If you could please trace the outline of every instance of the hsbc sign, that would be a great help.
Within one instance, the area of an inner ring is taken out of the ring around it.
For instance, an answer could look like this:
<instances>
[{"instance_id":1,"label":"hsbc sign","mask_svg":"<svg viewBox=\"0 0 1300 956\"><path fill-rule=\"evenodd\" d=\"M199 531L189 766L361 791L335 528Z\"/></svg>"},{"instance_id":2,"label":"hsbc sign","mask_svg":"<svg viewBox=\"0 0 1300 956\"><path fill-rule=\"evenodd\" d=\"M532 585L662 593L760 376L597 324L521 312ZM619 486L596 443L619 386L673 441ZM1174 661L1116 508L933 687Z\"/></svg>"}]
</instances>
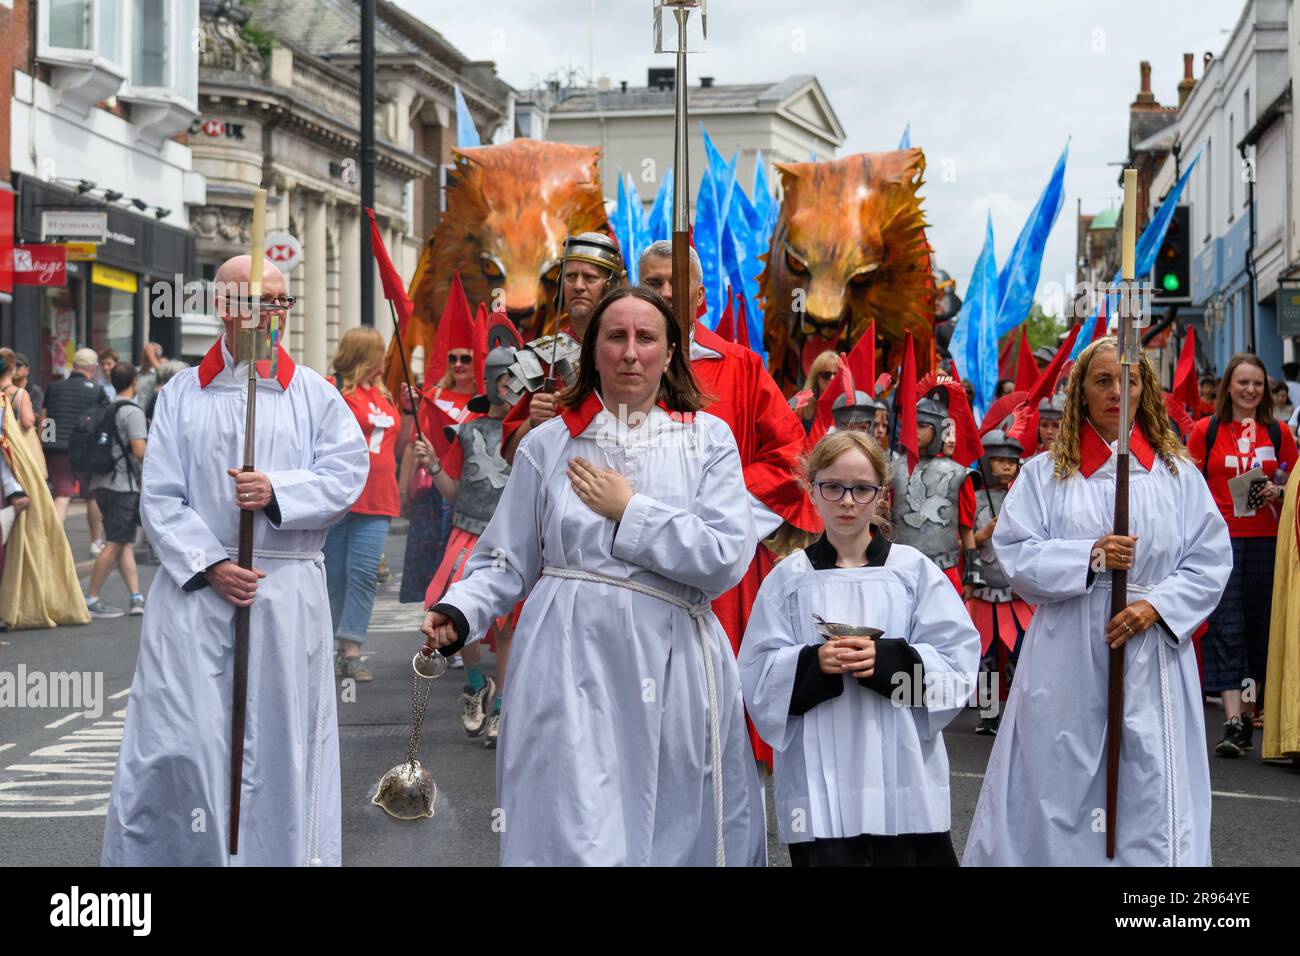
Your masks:
<instances>
[{"instance_id":1,"label":"hsbc sign","mask_svg":"<svg viewBox=\"0 0 1300 956\"><path fill-rule=\"evenodd\" d=\"M277 266L282 273L286 273L294 269L302 261L302 248L300 242L288 232L277 231L266 234L264 252L265 258Z\"/></svg>"}]
</instances>

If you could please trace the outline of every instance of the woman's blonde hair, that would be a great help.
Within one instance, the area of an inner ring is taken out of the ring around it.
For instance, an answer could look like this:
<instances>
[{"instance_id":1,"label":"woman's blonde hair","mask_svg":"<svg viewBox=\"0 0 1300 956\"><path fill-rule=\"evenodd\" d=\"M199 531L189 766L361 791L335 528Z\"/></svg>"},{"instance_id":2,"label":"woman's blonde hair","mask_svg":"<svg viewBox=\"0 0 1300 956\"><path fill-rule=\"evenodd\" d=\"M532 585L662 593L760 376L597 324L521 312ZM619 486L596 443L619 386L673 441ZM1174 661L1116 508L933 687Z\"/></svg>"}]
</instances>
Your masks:
<instances>
[{"instance_id":1,"label":"woman's blonde hair","mask_svg":"<svg viewBox=\"0 0 1300 956\"><path fill-rule=\"evenodd\" d=\"M377 363L382 361L386 348L382 334L373 327L360 326L350 329L345 333L339 343L333 362L334 372L341 378L340 390L345 393L353 391L362 379ZM376 385L386 397L390 397L382 378L376 379Z\"/></svg>"},{"instance_id":2,"label":"woman's blonde hair","mask_svg":"<svg viewBox=\"0 0 1300 956\"><path fill-rule=\"evenodd\" d=\"M1093 342L1081 352L1071 371L1068 383L1060 434L1051 452L1054 463L1054 476L1059 480L1067 479L1079 470L1083 429L1088 427L1085 389L1090 366L1097 353L1104 350L1117 351L1117 338L1108 336ZM1152 448L1173 474L1177 474L1177 461L1190 462L1191 458L1170 423L1159 380L1148 355L1143 350L1138 367L1141 391L1134 421L1142 430Z\"/></svg>"},{"instance_id":3,"label":"woman's blonde hair","mask_svg":"<svg viewBox=\"0 0 1300 956\"><path fill-rule=\"evenodd\" d=\"M812 390L818 398L824 389L820 384L819 374L824 371L834 372L838 366L838 352L833 349L829 349L819 354L814 360L803 385L803 390ZM862 385L857 385L859 389L865 390Z\"/></svg>"},{"instance_id":4,"label":"woman's blonde hair","mask_svg":"<svg viewBox=\"0 0 1300 956\"><path fill-rule=\"evenodd\" d=\"M890 484L891 478L888 457L878 443L868 433L841 428L828 434L820 440L812 450L801 458L798 478L800 486L810 492L818 473L829 467L845 453L856 450L865 456L878 476L882 490L872 505L870 523L874 526L888 524L877 508L881 497Z\"/></svg>"}]
</instances>

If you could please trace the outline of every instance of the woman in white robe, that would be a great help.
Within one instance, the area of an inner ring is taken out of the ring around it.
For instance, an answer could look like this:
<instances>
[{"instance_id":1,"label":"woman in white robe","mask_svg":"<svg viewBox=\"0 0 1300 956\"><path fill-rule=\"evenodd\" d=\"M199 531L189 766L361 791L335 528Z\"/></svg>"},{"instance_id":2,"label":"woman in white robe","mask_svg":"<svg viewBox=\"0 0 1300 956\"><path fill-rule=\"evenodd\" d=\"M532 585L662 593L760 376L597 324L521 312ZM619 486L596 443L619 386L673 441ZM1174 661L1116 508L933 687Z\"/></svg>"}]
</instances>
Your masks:
<instances>
[{"instance_id":1,"label":"woman in white robe","mask_svg":"<svg viewBox=\"0 0 1300 956\"><path fill-rule=\"evenodd\" d=\"M843 430L821 440L810 456L806 479L827 531L815 544L784 559L762 583L742 644L739 661L746 702L757 729L774 749L776 823L796 865L957 865L950 837L949 770L941 729L962 710L973 689L980 638L948 577L914 547L891 543L872 527L879 522L876 500L890 481L885 455L867 435ZM815 628L815 614L828 621L880 628L880 638L827 639Z\"/></svg>"},{"instance_id":2,"label":"woman in white robe","mask_svg":"<svg viewBox=\"0 0 1300 956\"><path fill-rule=\"evenodd\" d=\"M507 865L760 865L765 862L765 830L761 791L748 739L736 660L708 601L736 584L751 560L757 539L734 438L725 422L703 412L678 327L663 300L643 289L624 289L602 300L585 334L578 382L563 398L564 414L535 428L521 441L503 497L467 565L467 571L425 618L426 645L449 653L464 640L481 640L492 621L527 596L516 631L499 735L497 781L502 820L501 861Z\"/></svg>"},{"instance_id":3,"label":"woman in white robe","mask_svg":"<svg viewBox=\"0 0 1300 956\"><path fill-rule=\"evenodd\" d=\"M1060 439L1051 451L1031 459L1005 499L992 540L998 558L1017 592L1036 607L986 773L963 859L963 865L1194 865L1210 865L1210 789L1202 697L1191 635L1216 605L1228 578L1229 532L1200 474L1169 425L1154 370L1144 354L1131 388L1130 537L1112 536L1115 493L1114 440L1119 430L1120 374L1114 338L1104 338L1084 350L1071 373ZM1107 860L1105 829L1109 648L1118 642L1125 650L1124 719L1120 757L1115 858ZM1128 607L1112 619L1109 567L1128 570Z\"/></svg>"}]
</instances>

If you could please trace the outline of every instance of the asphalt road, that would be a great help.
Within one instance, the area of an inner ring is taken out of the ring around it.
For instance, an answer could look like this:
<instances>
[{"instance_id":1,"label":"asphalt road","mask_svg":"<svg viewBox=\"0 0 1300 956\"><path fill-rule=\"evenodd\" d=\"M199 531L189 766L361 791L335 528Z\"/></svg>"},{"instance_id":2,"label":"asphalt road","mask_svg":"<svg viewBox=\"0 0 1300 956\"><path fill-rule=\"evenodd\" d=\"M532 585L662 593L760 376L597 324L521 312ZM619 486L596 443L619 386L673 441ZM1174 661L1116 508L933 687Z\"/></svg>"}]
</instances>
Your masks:
<instances>
[{"instance_id":1,"label":"asphalt road","mask_svg":"<svg viewBox=\"0 0 1300 956\"><path fill-rule=\"evenodd\" d=\"M387 547L393 579L381 588L365 653L376 680L341 694L339 703L345 863L349 865L460 866L495 865L498 855L495 821L495 753L464 734L459 721L460 672L450 672L433 686L422 734L421 761L432 770L439 789L435 818L406 824L392 820L369 802L384 771L404 760L411 723L411 657L418 645L419 606L397 604L398 577L405 537L394 534ZM98 865L106 805L138 646L141 618L125 617L79 627L0 634L0 673L86 671L92 691L98 674L103 691L72 708L0 708L0 865ZM1261 762L1257 754L1239 760L1210 757L1213 801L1212 846L1217 866L1293 865L1300 860L1300 769ZM953 840L959 855L964 846L992 741L974 734L975 712L967 711L944 733L952 771ZM1207 747L1219 740L1222 718L1214 707L1206 707ZM103 592L106 601L125 608L126 591L115 576ZM789 860L772 831L768 837L773 865L787 865ZM141 566L146 588L157 568Z\"/></svg>"}]
</instances>

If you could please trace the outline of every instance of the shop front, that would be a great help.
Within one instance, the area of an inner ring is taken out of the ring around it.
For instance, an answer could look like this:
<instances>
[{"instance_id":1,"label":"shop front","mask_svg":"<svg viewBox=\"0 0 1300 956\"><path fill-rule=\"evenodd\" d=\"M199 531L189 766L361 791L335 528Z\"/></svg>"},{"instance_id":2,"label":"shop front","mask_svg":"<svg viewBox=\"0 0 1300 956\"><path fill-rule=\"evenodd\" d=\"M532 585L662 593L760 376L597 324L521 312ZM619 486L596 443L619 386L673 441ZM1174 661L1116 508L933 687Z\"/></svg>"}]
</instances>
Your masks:
<instances>
[{"instance_id":1,"label":"shop front","mask_svg":"<svg viewBox=\"0 0 1300 956\"><path fill-rule=\"evenodd\" d=\"M43 385L68 373L73 355L79 348L114 349L122 361L139 362L144 343L157 340L169 356L180 352L180 319L172 314L173 286L196 278L195 241L188 231L164 225L56 184L19 175L16 230L17 250L32 262L60 251L66 263L61 273L38 269L29 279L16 278L13 305L0 338L32 358L34 376Z\"/></svg>"}]
</instances>

